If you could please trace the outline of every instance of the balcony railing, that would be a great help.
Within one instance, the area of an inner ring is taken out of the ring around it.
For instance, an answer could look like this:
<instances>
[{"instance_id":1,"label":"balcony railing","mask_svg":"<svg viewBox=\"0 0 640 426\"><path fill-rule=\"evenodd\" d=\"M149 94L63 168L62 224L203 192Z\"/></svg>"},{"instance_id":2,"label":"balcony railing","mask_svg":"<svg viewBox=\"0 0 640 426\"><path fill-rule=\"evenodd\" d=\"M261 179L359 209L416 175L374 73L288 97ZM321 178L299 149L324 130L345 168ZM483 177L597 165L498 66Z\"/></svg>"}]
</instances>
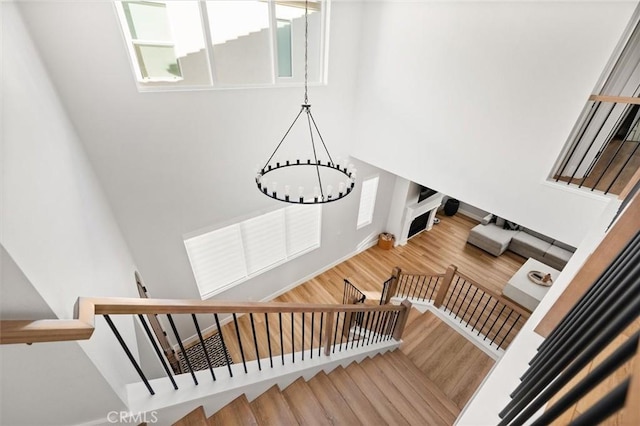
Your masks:
<instances>
[{"instance_id":1,"label":"balcony railing","mask_svg":"<svg viewBox=\"0 0 640 426\"><path fill-rule=\"evenodd\" d=\"M552 173L551 178L557 182L606 194L610 193L620 195L628 185L633 185L638 179L638 171L640 167L640 98L600 96L595 95L590 98L587 112L563 158Z\"/></svg>"}]
</instances>

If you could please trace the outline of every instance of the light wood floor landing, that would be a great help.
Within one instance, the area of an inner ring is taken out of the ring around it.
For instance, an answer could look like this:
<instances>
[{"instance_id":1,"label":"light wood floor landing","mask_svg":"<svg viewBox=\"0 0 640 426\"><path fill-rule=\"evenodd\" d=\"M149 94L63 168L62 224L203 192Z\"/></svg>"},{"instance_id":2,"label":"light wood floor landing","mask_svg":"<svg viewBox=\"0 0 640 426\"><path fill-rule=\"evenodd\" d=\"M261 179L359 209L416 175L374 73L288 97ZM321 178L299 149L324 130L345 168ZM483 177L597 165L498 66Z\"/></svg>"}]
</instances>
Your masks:
<instances>
[{"instance_id":1,"label":"light wood floor landing","mask_svg":"<svg viewBox=\"0 0 640 426\"><path fill-rule=\"evenodd\" d=\"M403 343L400 349L452 402L461 410L470 399L475 391L494 364L494 360L436 316L428 311L421 315L411 315L414 319L408 324L403 337Z\"/></svg>"}]
</instances>

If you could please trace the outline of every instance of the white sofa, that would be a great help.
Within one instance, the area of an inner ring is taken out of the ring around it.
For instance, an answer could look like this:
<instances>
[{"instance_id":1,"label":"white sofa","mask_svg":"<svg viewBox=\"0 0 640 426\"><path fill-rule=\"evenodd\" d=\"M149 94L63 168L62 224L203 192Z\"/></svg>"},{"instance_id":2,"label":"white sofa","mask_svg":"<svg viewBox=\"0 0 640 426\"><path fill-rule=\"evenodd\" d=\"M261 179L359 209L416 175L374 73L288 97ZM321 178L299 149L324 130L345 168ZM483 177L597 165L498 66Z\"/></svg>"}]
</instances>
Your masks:
<instances>
[{"instance_id":1,"label":"white sofa","mask_svg":"<svg viewBox=\"0 0 640 426\"><path fill-rule=\"evenodd\" d=\"M495 256L499 256L507 250L514 252L526 258L533 258L561 271L575 251L575 248L529 229L525 228L518 230L505 229L501 224L491 223L493 215L489 215L483 219L482 223L476 226L470 231L467 242Z\"/></svg>"}]
</instances>

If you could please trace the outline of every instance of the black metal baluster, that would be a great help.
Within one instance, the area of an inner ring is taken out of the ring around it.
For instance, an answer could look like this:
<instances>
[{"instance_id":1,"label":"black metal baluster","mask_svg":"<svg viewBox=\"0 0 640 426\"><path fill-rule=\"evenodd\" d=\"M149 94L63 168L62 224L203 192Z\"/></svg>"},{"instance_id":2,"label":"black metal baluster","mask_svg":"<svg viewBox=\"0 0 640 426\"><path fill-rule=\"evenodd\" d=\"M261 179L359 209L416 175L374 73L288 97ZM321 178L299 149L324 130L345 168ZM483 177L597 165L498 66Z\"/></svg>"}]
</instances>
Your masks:
<instances>
[{"instance_id":1,"label":"black metal baluster","mask_svg":"<svg viewBox=\"0 0 640 426\"><path fill-rule=\"evenodd\" d=\"M571 148L571 151L567 157L563 161L564 164L561 169L557 172L556 181L557 183L565 169L573 156L576 150L579 145L579 141L581 140L594 117L601 103L599 102L594 102L591 107L590 114L588 120L584 122L580 132L580 136L574 140L574 142Z\"/></svg>"},{"instance_id":2,"label":"black metal baluster","mask_svg":"<svg viewBox=\"0 0 640 426\"><path fill-rule=\"evenodd\" d=\"M489 313L487 317L484 321L482 325L478 330L477 328L478 332L477 335L479 336L484 328L484 327L489 319L491 318L491 316L493 313L499 302L497 298L493 307ZM486 304L485 309L493 298L490 295L490 299L487 302L487 306Z\"/></svg>"},{"instance_id":3,"label":"black metal baluster","mask_svg":"<svg viewBox=\"0 0 640 426\"><path fill-rule=\"evenodd\" d=\"M640 116L638 116L633 125L629 127L629 128L625 136L623 141L620 145L616 150L614 154L609 161L601 174L592 187L592 192L596 188L599 183L604 176L606 172L612 164L624 145L624 141L626 141L634 127L637 125L640 120Z\"/></svg>"},{"instance_id":4,"label":"black metal baluster","mask_svg":"<svg viewBox=\"0 0 640 426\"><path fill-rule=\"evenodd\" d=\"M103 316L109 326L123 349L125 353L134 367L147 388L151 395L156 395L139 365L133 356L130 351L119 332L108 315L104 314Z\"/></svg>"},{"instance_id":5,"label":"black metal baluster","mask_svg":"<svg viewBox=\"0 0 640 426\"><path fill-rule=\"evenodd\" d=\"M211 362L208 351L205 344L197 319L195 314L191 314L194 325L196 329L199 340L207 362L208 367L209 367L212 377L215 382L216 378ZM186 353L182 355L186 356Z\"/></svg>"},{"instance_id":6,"label":"black metal baluster","mask_svg":"<svg viewBox=\"0 0 640 426\"><path fill-rule=\"evenodd\" d=\"M231 363L229 359L227 347L225 343L222 329L220 325L219 318L217 313L213 313L216 325L222 346L223 346L223 351L225 359L230 376L231 377L233 377L233 371L232 373Z\"/></svg>"},{"instance_id":7,"label":"black metal baluster","mask_svg":"<svg viewBox=\"0 0 640 426\"><path fill-rule=\"evenodd\" d=\"M324 312L321 312L320 319L320 323L319 327L320 331L319 330L318 349L318 357L320 357L321 356L322 340L323 326Z\"/></svg>"},{"instance_id":8,"label":"black metal baluster","mask_svg":"<svg viewBox=\"0 0 640 426\"><path fill-rule=\"evenodd\" d=\"M368 345L368 337L370 337L369 321L371 315L371 311L367 311L366 316L364 320L365 334L364 338L362 340L362 346L364 346ZM366 344L365 342L366 339Z\"/></svg>"},{"instance_id":9,"label":"black metal baluster","mask_svg":"<svg viewBox=\"0 0 640 426\"><path fill-rule=\"evenodd\" d=\"M490 327L489 326L489 331L486 333L484 339L483 337L483 341L487 339L492 330L494 326L501 316L503 312L506 307L506 305L503 305L502 310L501 308L500 312L494 320ZM494 338L495 340L495 335Z\"/></svg>"},{"instance_id":10,"label":"black metal baluster","mask_svg":"<svg viewBox=\"0 0 640 426\"><path fill-rule=\"evenodd\" d=\"M485 294L483 290L481 297L473 310L468 322L465 324L465 328L469 325L470 325L474 315L481 303L486 293ZM474 327L472 325L472 331ZM486 303L485 306L486 308ZM478 319L480 318L479 316ZM476 322L477 324L477 319Z\"/></svg>"},{"instance_id":11,"label":"black metal baluster","mask_svg":"<svg viewBox=\"0 0 640 426\"><path fill-rule=\"evenodd\" d=\"M376 342L380 342L382 340L384 331L386 326L388 325L389 317L389 311L386 311L383 316L383 321L381 322L379 330L377 330L378 334L378 338L377 338Z\"/></svg>"},{"instance_id":12,"label":"black metal baluster","mask_svg":"<svg viewBox=\"0 0 640 426\"><path fill-rule=\"evenodd\" d=\"M340 342L339 352L341 352L342 348L342 344L345 332L345 327L347 315L347 312L344 312L343 322L342 327ZM349 335L347 335L347 345L348 343L348 339Z\"/></svg>"},{"instance_id":13,"label":"black metal baluster","mask_svg":"<svg viewBox=\"0 0 640 426\"><path fill-rule=\"evenodd\" d=\"M376 338L377 336L375 335L377 332L379 324L381 320L382 312L379 312L377 318L373 331L374 331L374 339L373 343L376 343Z\"/></svg>"},{"instance_id":14,"label":"black metal baluster","mask_svg":"<svg viewBox=\"0 0 640 426\"><path fill-rule=\"evenodd\" d=\"M417 292L420 281L420 276L417 275L413 277L418 279L415 281L414 290L413 288L412 298L415 298L416 290ZM413 279L412 282L413 284Z\"/></svg>"},{"instance_id":15,"label":"black metal baluster","mask_svg":"<svg viewBox=\"0 0 640 426\"><path fill-rule=\"evenodd\" d=\"M460 277L459 279L459 276L454 284L453 288L450 287L451 291L449 294L449 297L447 301L444 305L444 311L446 312L447 309L450 301L457 288Z\"/></svg>"},{"instance_id":16,"label":"black metal baluster","mask_svg":"<svg viewBox=\"0 0 640 426\"><path fill-rule=\"evenodd\" d=\"M577 402L600 383L611 375L622 365L636 353L638 341L638 333L635 333L612 354L595 368L583 379L570 390L563 395L557 402L545 410L544 414L533 422L531 426L540 426L549 424ZM515 422L521 420L516 417Z\"/></svg>"},{"instance_id":17,"label":"black metal baluster","mask_svg":"<svg viewBox=\"0 0 640 426\"><path fill-rule=\"evenodd\" d=\"M313 356L313 347L314 329L314 316L315 312L312 312L311 321L311 332L310 351L310 357L312 360Z\"/></svg>"},{"instance_id":18,"label":"black metal baluster","mask_svg":"<svg viewBox=\"0 0 640 426\"><path fill-rule=\"evenodd\" d=\"M531 379L526 382L524 386L516 390L514 398L499 414L503 419L500 425L506 425L522 410L523 415L528 413L529 417L545 404L544 398L549 398L564 386L607 345L633 321L637 319L640 308L640 293L636 292L622 308L616 307L616 316L612 319L606 318L603 322L602 318L596 320L591 326L597 330L597 337L589 336L581 336L581 342L576 343L575 348L583 349L575 359L571 353L559 353L554 359L553 365L537 374L533 375ZM634 279L638 279L637 275Z\"/></svg>"},{"instance_id":19,"label":"black metal baluster","mask_svg":"<svg viewBox=\"0 0 640 426\"><path fill-rule=\"evenodd\" d=\"M498 348L500 348L502 344L506 339L509 335L514 327L521 317L523 315L519 314L518 315L518 316L509 329L501 341L497 345Z\"/></svg>"},{"instance_id":20,"label":"black metal baluster","mask_svg":"<svg viewBox=\"0 0 640 426\"><path fill-rule=\"evenodd\" d=\"M636 142L636 144L633 150L628 156L626 160L613 179L607 188L604 193L606 194L610 191L614 184L620 176L628 164L634 157L636 152L640 146L640 143Z\"/></svg>"},{"instance_id":21,"label":"black metal baluster","mask_svg":"<svg viewBox=\"0 0 640 426\"><path fill-rule=\"evenodd\" d=\"M174 389L179 389L174 379L170 369L168 366L166 361L154 337L145 320L143 315L138 314L138 316L148 337L151 342L156 354L160 360L164 369L173 385Z\"/></svg>"},{"instance_id":22,"label":"black metal baluster","mask_svg":"<svg viewBox=\"0 0 640 426\"><path fill-rule=\"evenodd\" d=\"M459 291L451 308L449 308L449 311L450 313L456 315L453 313L453 309L455 309L457 302L458 301L461 294L464 290L464 289L466 282L465 280L462 280L462 283ZM457 288L457 284L460 279L460 277L458 277L458 278L456 281L456 286Z\"/></svg>"},{"instance_id":23,"label":"black metal baluster","mask_svg":"<svg viewBox=\"0 0 640 426\"><path fill-rule=\"evenodd\" d=\"M435 292L437 287L438 287L438 283L441 281L441 277L437 277L435 282L431 290L430 297L429 295L429 300L433 300L433 296Z\"/></svg>"},{"instance_id":24,"label":"black metal baluster","mask_svg":"<svg viewBox=\"0 0 640 426\"><path fill-rule=\"evenodd\" d=\"M339 324L340 314L340 312L339 311L336 315L334 329L334 333L333 344L332 353L335 353L336 346L337 344L337 332Z\"/></svg>"},{"instance_id":25,"label":"black metal baluster","mask_svg":"<svg viewBox=\"0 0 640 426\"><path fill-rule=\"evenodd\" d=\"M284 355L284 351L283 336L282 317L282 313L280 312L278 313L279 317L279 321L280 339L280 346L281 354L282 364L283 366L285 362Z\"/></svg>"},{"instance_id":26,"label":"black metal baluster","mask_svg":"<svg viewBox=\"0 0 640 426\"><path fill-rule=\"evenodd\" d=\"M540 353L535 356L530 365L535 366L545 363L552 354L558 351L562 351L566 352L566 348L570 348L577 338L582 335L595 332L595 329L589 327L590 319L596 318L599 319L611 317L616 312L614 306L619 306L625 302L629 296L633 296L633 289L636 284L629 277L637 277L640 273L640 251L634 256L630 257L628 264L621 266L607 279L612 280L607 292L602 292L598 299L598 303L593 303L594 305L590 311L585 313L578 319L574 319L575 323L568 327L557 341L545 349L544 353ZM522 378L527 379L532 370L530 369Z\"/></svg>"},{"instance_id":27,"label":"black metal baluster","mask_svg":"<svg viewBox=\"0 0 640 426\"><path fill-rule=\"evenodd\" d=\"M625 401L631 381L631 378L627 378L615 388L587 410L581 414L578 418L573 420L569 426L590 426L599 424L616 412L624 407ZM629 409L633 409L631 406Z\"/></svg>"},{"instance_id":28,"label":"black metal baluster","mask_svg":"<svg viewBox=\"0 0 640 426\"><path fill-rule=\"evenodd\" d=\"M624 110L617 119L615 124L611 128L607 137L604 144L600 148L592 160L583 177L578 187L581 188L586 180L593 170L595 165L601 157L601 155L609 144L613 140L615 132L618 130L620 125L624 120L631 106L630 104L625 106ZM616 106L614 103L614 108Z\"/></svg>"},{"instance_id":29,"label":"black metal baluster","mask_svg":"<svg viewBox=\"0 0 640 426\"><path fill-rule=\"evenodd\" d=\"M476 287L476 289L472 296L471 300L468 303L467 307L464 312L461 318L460 323L462 323L467 312L475 299L477 293L479 289L479 288ZM476 303L476 307L477 309L477 305ZM475 312L475 308L474 311L472 312Z\"/></svg>"},{"instance_id":30,"label":"black metal baluster","mask_svg":"<svg viewBox=\"0 0 640 426\"><path fill-rule=\"evenodd\" d=\"M614 109L616 105L615 102L606 115L605 119L603 120L598 129L595 133L592 140L583 154L579 162L571 176L567 184L571 184L578 170L582 164L588 153L591 149L596 140ZM582 143L582 139L581 139L579 143Z\"/></svg>"},{"instance_id":31,"label":"black metal baluster","mask_svg":"<svg viewBox=\"0 0 640 426\"><path fill-rule=\"evenodd\" d=\"M292 352L292 362L295 363L295 344L294 339L295 341L294 328L294 314L292 311L290 316L291 320L291 338L292 348L291 346Z\"/></svg>"},{"instance_id":32,"label":"black metal baluster","mask_svg":"<svg viewBox=\"0 0 640 426\"><path fill-rule=\"evenodd\" d=\"M469 285L465 294L465 295L461 301L461 303L457 310L455 314L455 316L458 316L460 311L462 308L466 300L472 286L471 283L468 283ZM469 304L471 303L469 302L468 302ZM466 284L466 279L465 282Z\"/></svg>"},{"instance_id":33,"label":"black metal baluster","mask_svg":"<svg viewBox=\"0 0 640 426\"><path fill-rule=\"evenodd\" d=\"M490 343L490 347L491 346L505 325L508 321L510 319L511 315L514 311L510 309L510 311L507 317L494 336ZM506 338L506 335L505 336ZM499 346L498 347L499 349Z\"/></svg>"},{"instance_id":34,"label":"black metal baluster","mask_svg":"<svg viewBox=\"0 0 640 426\"><path fill-rule=\"evenodd\" d=\"M247 369L245 357L242 343L236 314L234 312L232 315L236 331L236 334L238 342L242 360L243 366L245 373L248 373Z\"/></svg>"},{"instance_id":35,"label":"black metal baluster","mask_svg":"<svg viewBox=\"0 0 640 426\"><path fill-rule=\"evenodd\" d=\"M264 313L265 319L265 323L267 338L269 355L270 363L270 367L273 368L273 362L272 351L270 333L269 328L268 313Z\"/></svg>"},{"instance_id":36,"label":"black metal baluster","mask_svg":"<svg viewBox=\"0 0 640 426\"><path fill-rule=\"evenodd\" d=\"M259 351L257 339L254 322L253 313L250 313L249 316L250 316L250 320L255 349L256 351L256 358L259 370L260 372L261 370L261 365Z\"/></svg>"},{"instance_id":37,"label":"black metal baluster","mask_svg":"<svg viewBox=\"0 0 640 426\"><path fill-rule=\"evenodd\" d=\"M583 314L587 312L591 312L591 306L603 292L607 292L609 286L614 284L612 278L622 265L626 264L628 260L632 259L636 250L640 247L640 232L639 230L620 252L620 253L612 262L602 274L597 278L595 282L578 301L575 306L578 309L572 309L559 323L551 333L548 338L544 340L538 348L538 353L533 357L532 363L539 356L544 349L562 338L567 329L576 321L580 321Z\"/></svg>"},{"instance_id":38,"label":"black metal baluster","mask_svg":"<svg viewBox=\"0 0 640 426\"><path fill-rule=\"evenodd\" d=\"M304 361L305 341L305 313L303 312L301 313L302 321L302 342L301 357L302 361Z\"/></svg>"},{"instance_id":39,"label":"black metal baluster","mask_svg":"<svg viewBox=\"0 0 640 426\"><path fill-rule=\"evenodd\" d=\"M188 368L193 379L195 384L198 385L198 382L193 369L182 342L174 322L172 318L171 314L167 314L167 317L175 337L182 353Z\"/></svg>"}]
</instances>

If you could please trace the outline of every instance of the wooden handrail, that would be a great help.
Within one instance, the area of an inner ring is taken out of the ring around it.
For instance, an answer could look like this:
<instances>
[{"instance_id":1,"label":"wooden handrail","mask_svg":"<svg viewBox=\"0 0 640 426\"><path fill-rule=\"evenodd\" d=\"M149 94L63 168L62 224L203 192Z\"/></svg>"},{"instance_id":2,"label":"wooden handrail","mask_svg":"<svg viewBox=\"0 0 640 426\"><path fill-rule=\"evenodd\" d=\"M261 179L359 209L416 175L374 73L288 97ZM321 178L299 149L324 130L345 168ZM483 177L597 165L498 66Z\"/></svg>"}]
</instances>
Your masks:
<instances>
[{"instance_id":1,"label":"wooden handrail","mask_svg":"<svg viewBox=\"0 0 640 426\"><path fill-rule=\"evenodd\" d=\"M387 305L380 306L366 305L309 304L300 303L211 301L167 299L113 298L79 298L76 303L74 320L6 320L0 321L0 344L30 343L89 339L93 332L95 315L148 314L185 314L266 313L289 312L297 313L326 312L324 313L383 311L402 311L407 309L403 306Z\"/></svg>"},{"instance_id":2,"label":"wooden handrail","mask_svg":"<svg viewBox=\"0 0 640 426\"><path fill-rule=\"evenodd\" d=\"M630 104L640 104L640 97L626 97L620 96L598 95L593 94L589 98L590 101L605 102L615 103Z\"/></svg>"}]
</instances>

